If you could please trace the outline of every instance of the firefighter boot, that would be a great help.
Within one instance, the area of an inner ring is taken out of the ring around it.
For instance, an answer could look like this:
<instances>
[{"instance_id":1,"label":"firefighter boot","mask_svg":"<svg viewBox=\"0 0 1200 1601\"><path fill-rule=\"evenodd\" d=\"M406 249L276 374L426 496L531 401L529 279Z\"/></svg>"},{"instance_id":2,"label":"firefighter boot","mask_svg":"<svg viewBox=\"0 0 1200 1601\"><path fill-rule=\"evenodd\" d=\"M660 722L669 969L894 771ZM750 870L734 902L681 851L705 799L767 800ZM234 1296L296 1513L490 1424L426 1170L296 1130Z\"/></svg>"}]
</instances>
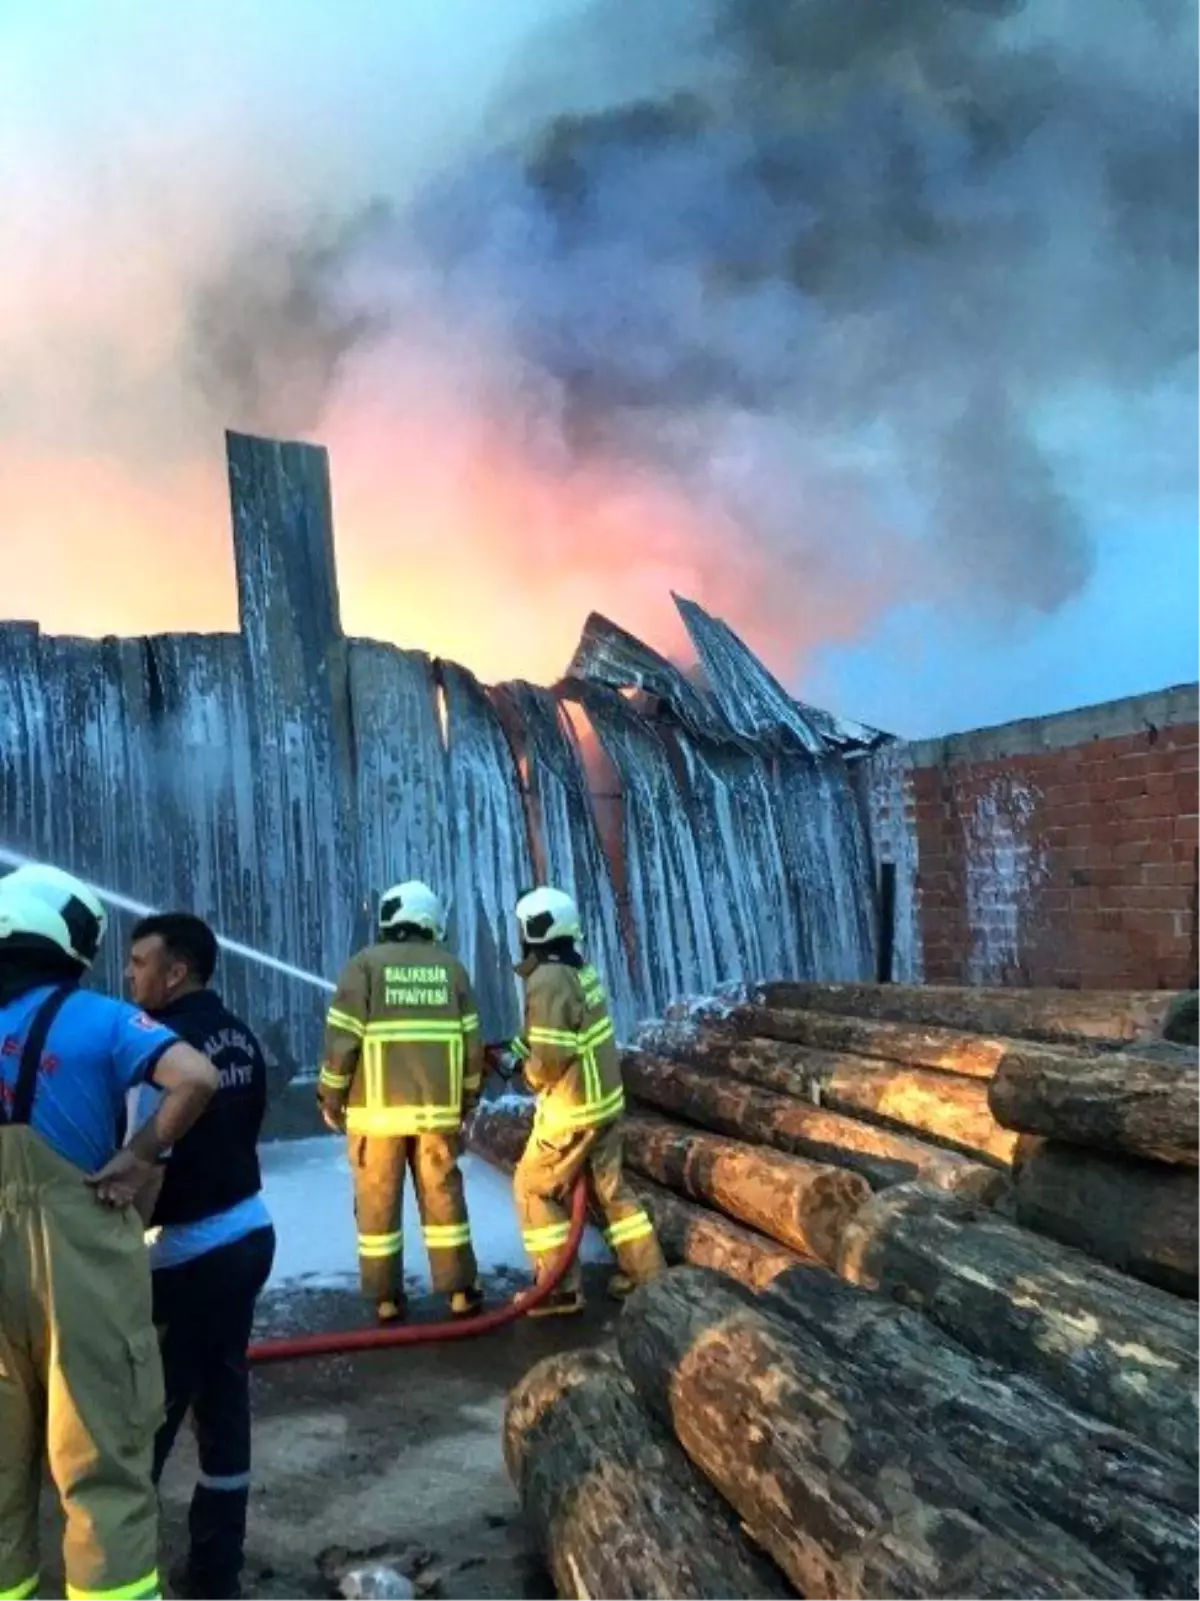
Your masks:
<instances>
[{"instance_id":1,"label":"firefighter boot","mask_svg":"<svg viewBox=\"0 0 1200 1601\"><path fill-rule=\"evenodd\" d=\"M562 1284L542 1301L526 1310L525 1315L534 1318L577 1315L583 1312L585 1303L581 1288L576 1284ZM516 1307L523 1309L533 1296L536 1290L530 1289L519 1293L515 1299Z\"/></svg>"},{"instance_id":2,"label":"firefighter boot","mask_svg":"<svg viewBox=\"0 0 1200 1601\"><path fill-rule=\"evenodd\" d=\"M376 1320L382 1326L386 1326L404 1321L407 1315L407 1302L405 1297L399 1296L394 1299L385 1299L378 1302L376 1306Z\"/></svg>"},{"instance_id":3,"label":"firefighter boot","mask_svg":"<svg viewBox=\"0 0 1200 1601\"><path fill-rule=\"evenodd\" d=\"M479 1315L483 1306L483 1291L477 1282L467 1288L454 1291L450 1298L450 1308L452 1316L457 1319L467 1319Z\"/></svg>"}]
</instances>

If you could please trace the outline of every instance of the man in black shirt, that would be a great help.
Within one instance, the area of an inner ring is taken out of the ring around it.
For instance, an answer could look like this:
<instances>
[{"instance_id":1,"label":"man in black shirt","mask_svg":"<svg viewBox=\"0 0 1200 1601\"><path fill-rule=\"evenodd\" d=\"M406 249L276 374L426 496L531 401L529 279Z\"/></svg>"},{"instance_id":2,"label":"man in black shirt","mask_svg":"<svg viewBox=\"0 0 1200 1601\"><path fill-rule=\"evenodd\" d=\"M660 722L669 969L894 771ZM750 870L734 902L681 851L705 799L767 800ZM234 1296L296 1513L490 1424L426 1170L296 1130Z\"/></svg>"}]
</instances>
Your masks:
<instances>
[{"instance_id":1,"label":"man in black shirt","mask_svg":"<svg viewBox=\"0 0 1200 1601\"><path fill-rule=\"evenodd\" d=\"M190 1547L180 1593L215 1598L239 1596L250 1479L250 1415L247 1352L257 1297L269 1276L276 1238L262 1194L257 1145L266 1106L266 1065L256 1038L209 987L219 950L212 929L191 914L174 913L144 918L133 930L126 976L136 1004L209 1056L219 1072L220 1086L202 1117L169 1154L158 1182L139 1198L151 1256L155 1324L160 1328L167 1410L156 1441L154 1472L157 1482L189 1406L195 1421L201 1471L189 1514ZM137 1127L151 1108L140 1104L134 1108L130 1126Z\"/></svg>"}]
</instances>

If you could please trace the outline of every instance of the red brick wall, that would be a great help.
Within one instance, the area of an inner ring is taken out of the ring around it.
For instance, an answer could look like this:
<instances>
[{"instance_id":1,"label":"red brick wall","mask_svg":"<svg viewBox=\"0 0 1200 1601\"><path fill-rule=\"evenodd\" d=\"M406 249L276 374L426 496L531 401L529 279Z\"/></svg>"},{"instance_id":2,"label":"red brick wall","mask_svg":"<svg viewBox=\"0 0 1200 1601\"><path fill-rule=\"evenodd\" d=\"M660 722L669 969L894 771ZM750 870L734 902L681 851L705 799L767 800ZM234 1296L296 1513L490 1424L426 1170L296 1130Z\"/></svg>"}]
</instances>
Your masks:
<instances>
[{"instance_id":1,"label":"red brick wall","mask_svg":"<svg viewBox=\"0 0 1200 1601\"><path fill-rule=\"evenodd\" d=\"M1006 752L990 758L975 735L943 742L941 761L921 763L929 746L913 746L909 777L916 829L916 922L925 981L1060 985L1070 987L1189 987L1197 981L1197 724L1189 719L1040 750Z\"/></svg>"}]
</instances>

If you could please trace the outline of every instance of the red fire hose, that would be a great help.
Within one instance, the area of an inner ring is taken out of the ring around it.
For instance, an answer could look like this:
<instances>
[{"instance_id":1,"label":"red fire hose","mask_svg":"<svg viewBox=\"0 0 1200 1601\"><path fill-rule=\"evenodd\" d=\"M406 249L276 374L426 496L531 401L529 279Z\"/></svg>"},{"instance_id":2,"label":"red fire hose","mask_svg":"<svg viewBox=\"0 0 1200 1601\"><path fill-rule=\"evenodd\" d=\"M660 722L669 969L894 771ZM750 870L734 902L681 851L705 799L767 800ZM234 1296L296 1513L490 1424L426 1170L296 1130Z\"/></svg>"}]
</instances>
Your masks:
<instances>
[{"instance_id":1,"label":"red fire hose","mask_svg":"<svg viewBox=\"0 0 1200 1601\"><path fill-rule=\"evenodd\" d=\"M479 1337L512 1323L541 1303L559 1286L578 1253L587 1219L587 1186L582 1176L574 1188L568 1238L552 1270L526 1297L470 1319L326 1333L264 1341L250 1346L247 1359L253 1366L398 1346L408 1346Z\"/></svg>"}]
</instances>

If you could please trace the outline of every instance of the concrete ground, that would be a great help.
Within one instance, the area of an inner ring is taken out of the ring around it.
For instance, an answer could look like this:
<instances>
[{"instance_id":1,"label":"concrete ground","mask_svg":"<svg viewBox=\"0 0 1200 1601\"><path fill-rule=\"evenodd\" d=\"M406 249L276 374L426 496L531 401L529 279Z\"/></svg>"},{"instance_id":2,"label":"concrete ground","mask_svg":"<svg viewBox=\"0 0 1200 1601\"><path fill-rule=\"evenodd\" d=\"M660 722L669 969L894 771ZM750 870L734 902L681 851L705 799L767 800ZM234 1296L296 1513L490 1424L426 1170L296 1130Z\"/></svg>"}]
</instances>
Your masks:
<instances>
[{"instance_id":1,"label":"concrete ground","mask_svg":"<svg viewBox=\"0 0 1200 1601\"><path fill-rule=\"evenodd\" d=\"M429 1553L416 1574L417 1593L453 1598L548 1597L555 1593L525 1534L518 1501L502 1465L501 1425L507 1392L535 1362L554 1351L606 1340L616 1311L604 1296L605 1269L588 1268L589 1308L582 1318L527 1321L472 1341L271 1366L254 1375L255 1458L244 1588L250 1597L321 1597L338 1593L319 1563L336 1546L357 1554L382 1546L420 1546ZM358 1296L346 1288L283 1289L263 1298L259 1332L262 1337L364 1325ZM193 1440L185 1425L162 1485L162 1565L165 1576L186 1551L186 1513L196 1468ZM48 1491L44 1509L44 1595L61 1595L57 1509ZM516 1280L498 1272L487 1279L489 1303L510 1296ZM413 1319L441 1315L432 1303L416 1304Z\"/></svg>"}]
</instances>

